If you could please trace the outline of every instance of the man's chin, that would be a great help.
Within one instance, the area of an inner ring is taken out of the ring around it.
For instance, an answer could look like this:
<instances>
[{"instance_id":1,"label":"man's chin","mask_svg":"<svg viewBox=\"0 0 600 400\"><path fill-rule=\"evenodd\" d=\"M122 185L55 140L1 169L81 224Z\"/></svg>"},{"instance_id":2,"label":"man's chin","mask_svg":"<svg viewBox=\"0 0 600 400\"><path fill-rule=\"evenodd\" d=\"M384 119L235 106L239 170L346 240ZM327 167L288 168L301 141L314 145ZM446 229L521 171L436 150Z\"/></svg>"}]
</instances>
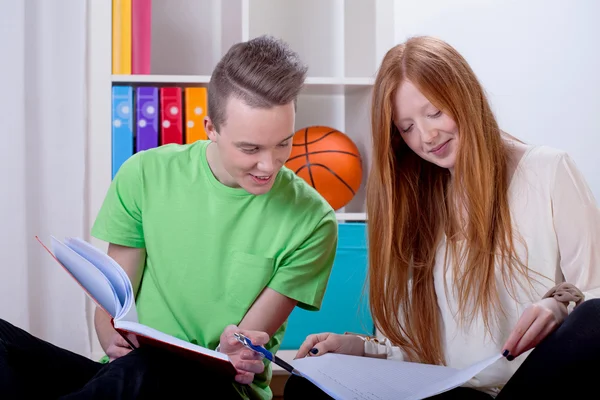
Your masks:
<instances>
[{"instance_id":1,"label":"man's chin","mask_svg":"<svg viewBox=\"0 0 600 400\"><path fill-rule=\"evenodd\" d=\"M258 185L253 182L245 181L243 182L239 182L239 186L246 191L251 194L256 195L261 195L266 193L270 191L273 185L273 182L269 182L268 184L262 185Z\"/></svg>"}]
</instances>

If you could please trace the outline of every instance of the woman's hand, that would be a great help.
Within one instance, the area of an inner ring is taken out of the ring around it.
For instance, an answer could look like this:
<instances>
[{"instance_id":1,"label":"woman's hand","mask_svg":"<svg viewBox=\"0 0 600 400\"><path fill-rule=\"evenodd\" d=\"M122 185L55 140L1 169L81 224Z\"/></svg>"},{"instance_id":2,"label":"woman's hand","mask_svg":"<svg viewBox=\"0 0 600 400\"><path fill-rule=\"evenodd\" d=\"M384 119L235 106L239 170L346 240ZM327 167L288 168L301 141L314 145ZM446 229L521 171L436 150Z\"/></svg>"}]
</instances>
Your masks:
<instances>
[{"instance_id":1,"label":"woman's hand","mask_svg":"<svg viewBox=\"0 0 600 400\"><path fill-rule=\"evenodd\" d=\"M559 326L562 324L568 313L567 307L553 298L549 297L537 302L526 308L509 337L504 346L504 355L510 361L536 346Z\"/></svg>"},{"instance_id":2,"label":"woman's hand","mask_svg":"<svg viewBox=\"0 0 600 400\"><path fill-rule=\"evenodd\" d=\"M264 364L260 354L243 346L233 335L236 332L241 333L250 339L253 345L264 346L269 340L269 335L265 332L244 330L240 330L236 325L228 325L225 329L220 338L220 352L227 354L237 371L235 379L238 383L245 384L249 384L253 382L255 374L263 372L264 368Z\"/></svg>"},{"instance_id":3,"label":"woman's hand","mask_svg":"<svg viewBox=\"0 0 600 400\"><path fill-rule=\"evenodd\" d=\"M322 355L329 352L343 354L359 356L364 356L364 341L359 337L355 335L343 335L331 333L321 333L317 334L309 335L300 347L295 358L301 358L307 356Z\"/></svg>"}]
</instances>

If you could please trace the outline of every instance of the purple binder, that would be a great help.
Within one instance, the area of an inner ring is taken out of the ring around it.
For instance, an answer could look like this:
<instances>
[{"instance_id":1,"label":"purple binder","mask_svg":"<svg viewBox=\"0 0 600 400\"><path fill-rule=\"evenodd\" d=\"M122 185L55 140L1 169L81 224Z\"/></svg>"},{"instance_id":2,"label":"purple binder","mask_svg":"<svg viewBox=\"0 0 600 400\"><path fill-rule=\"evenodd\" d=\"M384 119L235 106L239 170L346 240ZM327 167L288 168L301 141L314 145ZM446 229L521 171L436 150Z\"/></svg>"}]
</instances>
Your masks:
<instances>
[{"instance_id":1,"label":"purple binder","mask_svg":"<svg viewBox=\"0 0 600 400\"><path fill-rule=\"evenodd\" d=\"M159 93L157 87L136 87L136 102L137 106L136 119L136 152L153 148L158 146L159 130L158 132L159 114Z\"/></svg>"}]
</instances>

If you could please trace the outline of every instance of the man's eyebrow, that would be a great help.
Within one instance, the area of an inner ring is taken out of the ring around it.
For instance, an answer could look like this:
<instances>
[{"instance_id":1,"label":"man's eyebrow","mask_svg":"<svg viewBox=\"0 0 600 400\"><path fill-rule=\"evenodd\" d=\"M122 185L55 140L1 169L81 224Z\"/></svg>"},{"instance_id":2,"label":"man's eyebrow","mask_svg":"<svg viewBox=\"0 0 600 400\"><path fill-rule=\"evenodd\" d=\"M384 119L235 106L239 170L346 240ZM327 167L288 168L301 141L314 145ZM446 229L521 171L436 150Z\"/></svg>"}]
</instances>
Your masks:
<instances>
[{"instance_id":1,"label":"man's eyebrow","mask_svg":"<svg viewBox=\"0 0 600 400\"><path fill-rule=\"evenodd\" d=\"M280 142L284 142L292 138L293 138L293 137L295 134L295 132L293 133L287 137L283 140Z\"/></svg>"},{"instance_id":2,"label":"man's eyebrow","mask_svg":"<svg viewBox=\"0 0 600 400\"><path fill-rule=\"evenodd\" d=\"M260 147L259 145L248 142L243 142L243 141L241 142L237 142L233 143L237 146L242 147Z\"/></svg>"},{"instance_id":3,"label":"man's eyebrow","mask_svg":"<svg viewBox=\"0 0 600 400\"><path fill-rule=\"evenodd\" d=\"M237 146L242 147L263 147L260 145L249 142L241 141L243 142L237 142L233 143ZM295 134L296 133L293 133L287 137L280 142L281 143L286 141L292 138Z\"/></svg>"}]
</instances>

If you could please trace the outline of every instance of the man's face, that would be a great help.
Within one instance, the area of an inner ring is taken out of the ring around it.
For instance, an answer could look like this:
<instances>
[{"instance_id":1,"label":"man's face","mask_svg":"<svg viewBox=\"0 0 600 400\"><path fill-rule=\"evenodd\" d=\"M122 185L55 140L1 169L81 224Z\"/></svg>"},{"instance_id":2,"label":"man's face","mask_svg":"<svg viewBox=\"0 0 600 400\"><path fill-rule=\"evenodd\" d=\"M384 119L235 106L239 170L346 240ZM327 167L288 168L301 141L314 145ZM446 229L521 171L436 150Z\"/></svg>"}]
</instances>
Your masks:
<instances>
[{"instance_id":1,"label":"man's face","mask_svg":"<svg viewBox=\"0 0 600 400\"><path fill-rule=\"evenodd\" d=\"M278 172L290 155L292 147L292 139L294 134L295 110L293 102L280 106L275 106L269 109L252 108L243 101L234 97L230 97L226 107L226 119L218 132L208 117L205 125L210 139L217 145L217 165L211 165L213 172L219 181L230 187L240 187L253 194L258 195L266 193L271 189Z\"/></svg>"}]
</instances>

